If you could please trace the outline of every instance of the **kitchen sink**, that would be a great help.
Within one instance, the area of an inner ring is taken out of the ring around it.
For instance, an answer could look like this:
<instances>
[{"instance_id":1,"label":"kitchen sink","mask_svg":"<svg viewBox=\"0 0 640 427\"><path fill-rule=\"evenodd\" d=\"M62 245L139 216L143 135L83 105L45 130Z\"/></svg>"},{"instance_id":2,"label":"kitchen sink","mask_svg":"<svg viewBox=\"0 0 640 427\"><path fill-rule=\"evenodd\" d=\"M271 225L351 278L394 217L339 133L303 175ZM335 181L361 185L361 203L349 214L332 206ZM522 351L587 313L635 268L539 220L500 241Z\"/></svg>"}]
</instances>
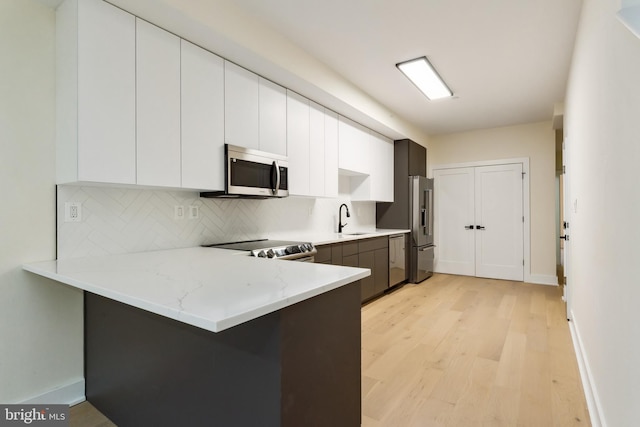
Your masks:
<instances>
[{"instance_id":1,"label":"kitchen sink","mask_svg":"<svg viewBox=\"0 0 640 427\"><path fill-rule=\"evenodd\" d=\"M350 236L355 236L371 234L370 232L355 232L353 233L342 233L343 235Z\"/></svg>"}]
</instances>

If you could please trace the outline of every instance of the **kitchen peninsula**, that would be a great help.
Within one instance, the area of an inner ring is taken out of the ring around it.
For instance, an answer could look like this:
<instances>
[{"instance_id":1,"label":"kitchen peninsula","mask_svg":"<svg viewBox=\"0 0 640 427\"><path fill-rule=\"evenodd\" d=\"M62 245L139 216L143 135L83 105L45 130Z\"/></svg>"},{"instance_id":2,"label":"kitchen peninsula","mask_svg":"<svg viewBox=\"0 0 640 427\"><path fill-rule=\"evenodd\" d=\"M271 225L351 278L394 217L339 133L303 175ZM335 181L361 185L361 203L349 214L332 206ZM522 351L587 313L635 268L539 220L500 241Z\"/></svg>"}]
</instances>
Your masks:
<instances>
[{"instance_id":1,"label":"kitchen peninsula","mask_svg":"<svg viewBox=\"0 0 640 427\"><path fill-rule=\"evenodd\" d=\"M87 399L118 425L327 426L360 426L360 288L356 281L370 275L366 269L253 258L213 248L186 248L160 251L51 261L24 265L26 270L85 291L85 371Z\"/></svg>"}]
</instances>

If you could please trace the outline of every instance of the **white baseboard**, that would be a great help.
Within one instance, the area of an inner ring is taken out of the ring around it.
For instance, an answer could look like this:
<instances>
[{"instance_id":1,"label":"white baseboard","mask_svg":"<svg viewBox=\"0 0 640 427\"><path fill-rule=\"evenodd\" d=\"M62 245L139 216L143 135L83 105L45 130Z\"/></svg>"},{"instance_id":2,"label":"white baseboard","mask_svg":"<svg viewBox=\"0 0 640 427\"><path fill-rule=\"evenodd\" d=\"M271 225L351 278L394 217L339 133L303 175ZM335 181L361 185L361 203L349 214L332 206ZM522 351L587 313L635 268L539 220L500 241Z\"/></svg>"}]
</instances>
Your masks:
<instances>
[{"instance_id":1,"label":"white baseboard","mask_svg":"<svg viewBox=\"0 0 640 427\"><path fill-rule=\"evenodd\" d=\"M606 427L606 423L602 416L600 401L596 390L593 385L592 376L583 346L576 321L575 314L571 311L571 320L569 323L574 348L576 355L588 410L592 427Z\"/></svg>"},{"instance_id":2,"label":"white baseboard","mask_svg":"<svg viewBox=\"0 0 640 427\"><path fill-rule=\"evenodd\" d=\"M531 274L528 281L531 283L538 284L554 286L558 286L558 281L557 276L549 275L535 275Z\"/></svg>"},{"instance_id":3,"label":"white baseboard","mask_svg":"<svg viewBox=\"0 0 640 427\"><path fill-rule=\"evenodd\" d=\"M39 395L32 397L20 403L24 404L68 404L70 407L86 400L85 391L85 382L84 378L74 382L61 386Z\"/></svg>"}]
</instances>

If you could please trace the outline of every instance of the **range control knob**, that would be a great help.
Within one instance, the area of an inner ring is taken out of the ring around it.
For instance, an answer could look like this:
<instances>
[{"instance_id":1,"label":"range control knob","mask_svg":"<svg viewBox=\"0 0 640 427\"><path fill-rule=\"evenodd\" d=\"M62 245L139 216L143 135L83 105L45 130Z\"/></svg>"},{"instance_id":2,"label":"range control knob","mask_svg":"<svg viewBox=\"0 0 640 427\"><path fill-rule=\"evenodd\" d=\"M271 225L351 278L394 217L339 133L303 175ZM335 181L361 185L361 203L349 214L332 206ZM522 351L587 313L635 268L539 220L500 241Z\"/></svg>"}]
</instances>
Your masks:
<instances>
[{"instance_id":1,"label":"range control knob","mask_svg":"<svg viewBox=\"0 0 640 427\"><path fill-rule=\"evenodd\" d=\"M297 245L291 245L293 246L288 246L285 251L286 251L287 254L296 254L301 252L301 250L299 246Z\"/></svg>"},{"instance_id":2,"label":"range control knob","mask_svg":"<svg viewBox=\"0 0 640 427\"><path fill-rule=\"evenodd\" d=\"M265 251L264 250L260 250L262 251L257 252L257 257L261 257L263 258L267 256Z\"/></svg>"},{"instance_id":3,"label":"range control knob","mask_svg":"<svg viewBox=\"0 0 640 427\"><path fill-rule=\"evenodd\" d=\"M267 257L270 258L274 258L276 254L275 253L273 250L274 249L269 249L266 253Z\"/></svg>"}]
</instances>

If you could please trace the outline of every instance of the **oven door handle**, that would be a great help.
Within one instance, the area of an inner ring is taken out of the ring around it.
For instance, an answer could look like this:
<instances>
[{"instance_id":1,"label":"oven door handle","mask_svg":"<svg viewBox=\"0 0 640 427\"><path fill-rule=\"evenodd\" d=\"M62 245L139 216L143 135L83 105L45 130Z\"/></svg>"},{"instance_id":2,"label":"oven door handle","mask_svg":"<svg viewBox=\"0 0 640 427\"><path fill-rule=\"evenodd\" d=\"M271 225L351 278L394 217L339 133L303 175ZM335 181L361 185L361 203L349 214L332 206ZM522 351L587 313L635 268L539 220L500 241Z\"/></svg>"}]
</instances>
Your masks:
<instances>
[{"instance_id":1,"label":"oven door handle","mask_svg":"<svg viewBox=\"0 0 640 427\"><path fill-rule=\"evenodd\" d=\"M281 178L280 173L280 169L278 164L275 160L272 162L271 171L271 181L273 184L274 178L274 174L275 176L275 185L271 189L273 195L277 195L280 187Z\"/></svg>"}]
</instances>

